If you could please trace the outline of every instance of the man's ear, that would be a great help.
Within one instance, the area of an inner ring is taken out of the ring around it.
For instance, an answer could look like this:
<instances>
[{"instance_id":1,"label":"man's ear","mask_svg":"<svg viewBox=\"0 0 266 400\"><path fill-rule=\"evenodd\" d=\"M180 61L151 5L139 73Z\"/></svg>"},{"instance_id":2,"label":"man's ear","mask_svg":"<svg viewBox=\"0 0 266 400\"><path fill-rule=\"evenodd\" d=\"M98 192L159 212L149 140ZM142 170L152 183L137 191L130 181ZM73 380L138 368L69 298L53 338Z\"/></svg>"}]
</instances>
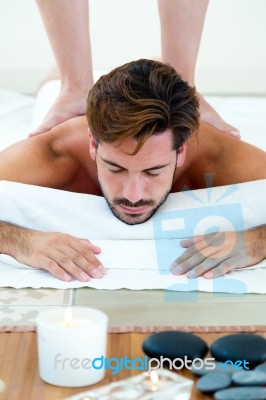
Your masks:
<instances>
[{"instance_id":1,"label":"man's ear","mask_svg":"<svg viewBox=\"0 0 266 400\"><path fill-rule=\"evenodd\" d=\"M89 128L88 131L89 138L90 150L90 155L93 161L97 160L96 159L97 147L97 142L93 136L93 135Z\"/></svg>"},{"instance_id":2,"label":"man's ear","mask_svg":"<svg viewBox=\"0 0 266 400\"><path fill-rule=\"evenodd\" d=\"M176 168L178 168L182 166L184 162L186 157L187 146L188 145L184 144L179 148L177 156Z\"/></svg>"}]
</instances>

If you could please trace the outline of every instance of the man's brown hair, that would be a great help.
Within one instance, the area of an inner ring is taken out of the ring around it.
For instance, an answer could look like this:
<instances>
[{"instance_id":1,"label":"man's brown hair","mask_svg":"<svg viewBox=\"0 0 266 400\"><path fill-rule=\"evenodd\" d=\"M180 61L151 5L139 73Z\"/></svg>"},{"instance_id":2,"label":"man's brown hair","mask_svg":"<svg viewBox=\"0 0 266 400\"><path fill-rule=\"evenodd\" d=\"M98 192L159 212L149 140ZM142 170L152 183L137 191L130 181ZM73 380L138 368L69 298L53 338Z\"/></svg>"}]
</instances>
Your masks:
<instances>
[{"instance_id":1,"label":"man's brown hair","mask_svg":"<svg viewBox=\"0 0 266 400\"><path fill-rule=\"evenodd\" d=\"M87 115L89 128L98 143L105 142L110 143L132 137L138 141L133 155L137 153L146 140L153 135L163 133L166 129L171 129L173 133L173 148L178 151L187 138L197 131L199 123L199 106L195 88L190 87L170 65L157 61L142 59L125 64L116 68L98 80L90 91L87 100Z\"/></svg>"}]
</instances>

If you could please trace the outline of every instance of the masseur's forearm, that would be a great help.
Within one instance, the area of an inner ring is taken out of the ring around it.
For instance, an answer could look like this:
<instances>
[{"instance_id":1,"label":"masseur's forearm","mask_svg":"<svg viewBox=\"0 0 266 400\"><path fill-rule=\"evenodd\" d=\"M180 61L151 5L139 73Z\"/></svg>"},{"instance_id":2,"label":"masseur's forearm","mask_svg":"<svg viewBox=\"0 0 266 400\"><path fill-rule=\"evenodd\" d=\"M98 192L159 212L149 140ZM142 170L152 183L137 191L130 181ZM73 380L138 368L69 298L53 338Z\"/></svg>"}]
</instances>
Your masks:
<instances>
[{"instance_id":1,"label":"masseur's forearm","mask_svg":"<svg viewBox=\"0 0 266 400\"><path fill-rule=\"evenodd\" d=\"M6 222L0 221L0 253L7 254L15 258L21 263L32 267L46 270L59 279L66 281L70 281L73 277L81 281L87 281L91 278L100 278L104 275L105 271L99 260L94 256L102 250L97 246L93 245L89 240L74 237L67 234L56 232L41 232L28 229L12 224Z\"/></svg>"}]
</instances>

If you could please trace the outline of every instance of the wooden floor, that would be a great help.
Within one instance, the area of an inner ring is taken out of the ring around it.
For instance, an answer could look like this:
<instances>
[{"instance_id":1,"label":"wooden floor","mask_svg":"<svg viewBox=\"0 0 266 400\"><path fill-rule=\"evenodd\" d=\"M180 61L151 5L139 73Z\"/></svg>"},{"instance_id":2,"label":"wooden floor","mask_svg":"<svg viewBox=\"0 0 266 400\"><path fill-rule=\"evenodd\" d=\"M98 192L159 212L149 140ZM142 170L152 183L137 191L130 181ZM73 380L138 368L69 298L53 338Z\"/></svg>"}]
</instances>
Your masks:
<instances>
[{"instance_id":1,"label":"wooden floor","mask_svg":"<svg viewBox=\"0 0 266 400\"><path fill-rule=\"evenodd\" d=\"M7 389L0 397L1 400L58 400L66 397L92 388L93 386L86 388L63 388L54 386L47 384L40 379L38 371L37 347L36 334L32 332L24 333L0 333L0 378L5 382ZM129 358L142 357L143 353L141 348L142 342L149 334L129 333L123 333L121 334L109 334L108 341L108 357L122 357L126 355ZM110 370L108 370L105 378L98 386L117 380L124 379L140 372L125 370L114 376ZM210 345L215 340L226 333L208 333L199 335ZM191 400L210 400L211 396L206 396L198 392L194 386ZM182 375L192 379L197 379L187 370L182 370ZM266 337L266 331L262 336Z\"/></svg>"}]
</instances>

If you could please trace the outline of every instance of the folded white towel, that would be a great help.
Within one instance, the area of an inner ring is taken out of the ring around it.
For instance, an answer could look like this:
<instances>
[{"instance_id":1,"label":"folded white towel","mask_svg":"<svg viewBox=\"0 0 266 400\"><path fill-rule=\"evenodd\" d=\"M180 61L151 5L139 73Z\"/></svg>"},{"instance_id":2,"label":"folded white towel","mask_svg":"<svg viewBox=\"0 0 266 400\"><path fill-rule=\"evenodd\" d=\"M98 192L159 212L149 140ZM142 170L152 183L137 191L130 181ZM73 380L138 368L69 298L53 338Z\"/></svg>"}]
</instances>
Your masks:
<instances>
[{"instance_id":1,"label":"folded white towel","mask_svg":"<svg viewBox=\"0 0 266 400\"><path fill-rule=\"evenodd\" d=\"M266 268L266 261L248 269L234 271L224 277L213 280L202 278L189 280L184 276L173 276L169 270L171 262L185 250L178 245L181 239L208 232L214 228L241 230L266 223L266 204L265 200L266 180L262 180L235 185L170 194L167 200L150 220L140 225L129 226L119 220L113 215L102 197L75 193L9 182L0 181L0 219L38 230L64 232L78 237L87 238L102 248L102 253L97 256L108 270L108 274L101 279L94 279L85 283L74 280L70 283L62 282L45 271L28 268L17 268L23 266L7 255L0 255L0 286L9 286L17 288L28 287L42 287L63 288L88 286L101 289L116 289L120 288L137 289L147 289L158 288L183 291L192 290L238 293L266 293Z\"/></svg>"}]
</instances>

